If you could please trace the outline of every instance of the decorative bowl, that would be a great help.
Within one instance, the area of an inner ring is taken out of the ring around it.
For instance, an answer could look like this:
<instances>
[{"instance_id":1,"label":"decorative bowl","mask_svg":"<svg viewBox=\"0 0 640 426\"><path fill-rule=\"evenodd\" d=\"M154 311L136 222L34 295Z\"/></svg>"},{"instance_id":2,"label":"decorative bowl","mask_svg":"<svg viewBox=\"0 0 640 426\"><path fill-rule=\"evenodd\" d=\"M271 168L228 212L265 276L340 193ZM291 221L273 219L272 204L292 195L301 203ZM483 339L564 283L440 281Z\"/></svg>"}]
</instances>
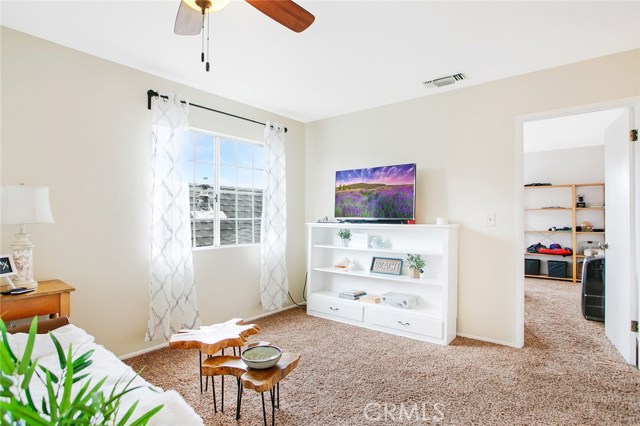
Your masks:
<instances>
[{"instance_id":1,"label":"decorative bowl","mask_svg":"<svg viewBox=\"0 0 640 426\"><path fill-rule=\"evenodd\" d=\"M281 359L282 351L278 347L270 345L263 346L257 346L251 347L242 351L241 356L242 361L250 368L257 369L266 369L275 365Z\"/></svg>"},{"instance_id":2,"label":"decorative bowl","mask_svg":"<svg viewBox=\"0 0 640 426\"><path fill-rule=\"evenodd\" d=\"M346 257L345 258L339 261L335 264L334 265L334 269L338 270L347 271L351 269L353 265L353 261L350 258Z\"/></svg>"}]
</instances>

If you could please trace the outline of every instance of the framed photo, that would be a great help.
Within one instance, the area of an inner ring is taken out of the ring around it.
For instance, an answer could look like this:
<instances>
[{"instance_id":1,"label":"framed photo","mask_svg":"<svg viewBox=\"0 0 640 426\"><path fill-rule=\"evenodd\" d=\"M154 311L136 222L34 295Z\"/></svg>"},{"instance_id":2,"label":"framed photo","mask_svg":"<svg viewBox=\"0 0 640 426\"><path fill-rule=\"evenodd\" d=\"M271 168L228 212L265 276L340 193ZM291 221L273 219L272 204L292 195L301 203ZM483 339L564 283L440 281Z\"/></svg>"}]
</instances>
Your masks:
<instances>
[{"instance_id":1,"label":"framed photo","mask_svg":"<svg viewBox=\"0 0 640 426\"><path fill-rule=\"evenodd\" d=\"M401 273L403 261L402 259L391 258L377 257L373 257L371 265L370 271L374 273L380 273L394 275L400 275Z\"/></svg>"},{"instance_id":2,"label":"framed photo","mask_svg":"<svg viewBox=\"0 0 640 426\"><path fill-rule=\"evenodd\" d=\"M11 254L7 255L0 255L0 277L7 277L16 274L16 269L15 264L13 258Z\"/></svg>"}]
</instances>

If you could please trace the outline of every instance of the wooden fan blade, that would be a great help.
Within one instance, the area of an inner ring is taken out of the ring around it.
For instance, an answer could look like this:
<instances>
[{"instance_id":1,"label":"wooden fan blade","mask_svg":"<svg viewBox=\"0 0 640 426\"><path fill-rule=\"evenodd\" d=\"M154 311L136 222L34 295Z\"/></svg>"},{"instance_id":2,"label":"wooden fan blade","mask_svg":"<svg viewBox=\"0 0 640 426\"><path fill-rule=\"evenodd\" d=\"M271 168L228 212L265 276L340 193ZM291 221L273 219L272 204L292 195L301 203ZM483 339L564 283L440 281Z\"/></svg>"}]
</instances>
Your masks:
<instances>
[{"instance_id":1,"label":"wooden fan blade","mask_svg":"<svg viewBox=\"0 0 640 426\"><path fill-rule=\"evenodd\" d=\"M203 20L203 14L191 8L181 0L177 14L174 29L174 33L178 35L198 35L201 31Z\"/></svg>"},{"instance_id":2,"label":"wooden fan blade","mask_svg":"<svg viewBox=\"0 0 640 426\"><path fill-rule=\"evenodd\" d=\"M297 4L290 0L245 0L250 4L263 13L279 23L292 30L299 33L305 30L314 22L315 18L312 14Z\"/></svg>"}]
</instances>

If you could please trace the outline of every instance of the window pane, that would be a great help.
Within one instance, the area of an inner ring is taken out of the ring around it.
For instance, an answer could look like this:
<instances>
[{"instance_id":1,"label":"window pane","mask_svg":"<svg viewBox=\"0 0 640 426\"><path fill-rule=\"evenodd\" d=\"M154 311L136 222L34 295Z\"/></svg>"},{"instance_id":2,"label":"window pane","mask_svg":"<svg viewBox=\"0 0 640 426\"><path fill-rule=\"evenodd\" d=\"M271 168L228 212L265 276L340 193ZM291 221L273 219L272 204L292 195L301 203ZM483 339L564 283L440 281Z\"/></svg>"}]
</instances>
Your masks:
<instances>
[{"instance_id":1,"label":"window pane","mask_svg":"<svg viewBox=\"0 0 640 426\"><path fill-rule=\"evenodd\" d=\"M262 212L262 204L263 200L261 191L260 193L255 193L254 198L254 210L253 217L256 218L261 218Z\"/></svg>"},{"instance_id":2,"label":"window pane","mask_svg":"<svg viewBox=\"0 0 640 426\"><path fill-rule=\"evenodd\" d=\"M252 169L238 168L237 171L237 186L238 190L250 190L253 188L252 179Z\"/></svg>"},{"instance_id":3,"label":"window pane","mask_svg":"<svg viewBox=\"0 0 640 426\"><path fill-rule=\"evenodd\" d=\"M261 220L255 220L254 223L254 239L255 243L260 243L261 239Z\"/></svg>"},{"instance_id":4,"label":"window pane","mask_svg":"<svg viewBox=\"0 0 640 426\"><path fill-rule=\"evenodd\" d=\"M235 190L236 186L236 168L232 166L220 166L220 185L222 190Z\"/></svg>"},{"instance_id":5,"label":"window pane","mask_svg":"<svg viewBox=\"0 0 640 426\"><path fill-rule=\"evenodd\" d=\"M252 204L253 200L253 197L251 193L246 193L242 192L237 194L237 213L239 218L253 218L253 208Z\"/></svg>"},{"instance_id":6,"label":"window pane","mask_svg":"<svg viewBox=\"0 0 640 426\"><path fill-rule=\"evenodd\" d=\"M228 192L220 192L220 219L232 218L236 218L236 194Z\"/></svg>"},{"instance_id":7,"label":"window pane","mask_svg":"<svg viewBox=\"0 0 640 426\"><path fill-rule=\"evenodd\" d=\"M236 164L236 156L235 151L236 147L236 143L232 141L222 139L220 142L220 162L224 164Z\"/></svg>"},{"instance_id":8,"label":"window pane","mask_svg":"<svg viewBox=\"0 0 640 426\"><path fill-rule=\"evenodd\" d=\"M213 135L202 133L195 133L195 154L198 161L207 162L213 163L215 161L214 156L215 152L214 147L214 139Z\"/></svg>"},{"instance_id":9,"label":"window pane","mask_svg":"<svg viewBox=\"0 0 640 426\"><path fill-rule=\"evenodd\" d=\"M248 244L253 243L253 228L251 220L243 220L238 222L238 244Z\"/></svg>"},{"instance_id":10,"label":"window pane","mask_svg":"<svg viewBox=\"0 0 640 426\"><path fill-rule=\"evenodd\" d=\"M213 188L204 186L191 186L190 190L191 194L192 205L191 209L193 213L192 216L196 219L204 219L213 220L215 217L215 197Z\"/></svg>"},{"instance_id":11,"label":"window pane","mask_svg":"<svg viewBox=\"0 0 640 426\"><path fill-rule=\"evenodd\" d=\"M251 168L253 164L252 154L253 150L253 144L242 143L238 142L237 145L237 155L238 153L237 162L237 167L244 167Z\"/></svg>"},{"instance_id":12,"label":"window pane","mask_svg":"<svg viewBox=\"0 0 640 426\"><path fill-rule=\"evenodd\" d=\"M263 146L253 145L254 151L254 163L253 167L257 169L265 169L266 163L266 154L265 150Z\"/></svg>"},{"instance_id":13,"label":"window pane","mask_svg":"<svg viewBox=\"0 0 640 426\"><path fill-rule=\"evenodd\" d=\"M195 220L193 224L195 227L195 247L212 246L214 243L214 222L211 220Z\"/></svg>"},{"instance_id":14,"label":"window pane","mask_svg":"<svg viewBox=\"0 0 640 426\"><path fill-rule=\"evenodd\" d=\"M198 185L203 185L207 187L215 187L215 169L213 164L205 163L195 163L195 180L194 182Z\"/></svg>"},{"instance_id":15,"label":"window pane","mask_svg":"<svg viewBox=\"0 0 640 426\"><path fill-rule=\"evenodd\" d=\"M236 244L236 224L235 220L220 220L220 245L232 245Z\"/></svg>"},{"instance_id":16,"label":"window pane","mask_svg":"<svg viewBox=\"0 0 640 426\"><path fill-rule=\"evenodd\" d=\"M254 170L254 186L252 186L256 189L263 190L266 188L266 172L259 170Z\"/></svg>"},{"instance_id":17,"label":"window pane","mask_svg":"<svg viewBox=\"0 0 640 426\"><path fill-rule=\"evenodd\" d=\"M218 241L220 246L260 243L260 219L262 212L262 192L265 186L265 150L263 146L252 143L248 143L197 131L190 131L180 144L179 160L177 166L184 179L189 182L190 197L192 246L196 247L213 246Z\"/></svg>"}]
</instances>

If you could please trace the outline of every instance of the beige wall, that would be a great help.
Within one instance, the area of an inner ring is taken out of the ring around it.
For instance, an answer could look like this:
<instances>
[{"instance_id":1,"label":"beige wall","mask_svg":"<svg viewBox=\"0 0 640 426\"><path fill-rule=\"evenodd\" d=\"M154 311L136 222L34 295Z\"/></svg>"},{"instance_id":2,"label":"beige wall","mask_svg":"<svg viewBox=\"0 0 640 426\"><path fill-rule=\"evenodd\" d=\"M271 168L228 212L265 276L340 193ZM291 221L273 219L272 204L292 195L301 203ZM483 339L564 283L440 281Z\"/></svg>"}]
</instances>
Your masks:
<instances>
[{"instance_id":1,"label":"beige wall","mask_svg":"<svg viewBox=\"0 0 640 426\"><path fill-rule=\"evenodd\" d=\"M4 184L20 183L49 186L55 224L28 226L36 247L34 251L36 279L60 278L77 288L72 297L72 321L85 329L118 355L128 354L160 343L144 343L148 306L148 281L150 179L145 178L150 172L150 134L151 112L146 109L146 91L151 88L164 93L180 93L196 103L262 121L282 121L287 125L288 221L289 228L287 257L292 295L300 301L304 279L304 124L250 107L7 29L2 27L2 112L0 180ZM260 255L258 246L195 251L194 258L199 308L203 323L212 323L235 317L251 317L261 313L258 288ZM192 126L261 141L262 126L193 108L190 120ZM1 252L6 253L17 226L1 226Z\"/></svg>"},{"instance_id":2,"label":"beige wall","mask_svg":"<svg viewBox=\"0 0 640 426\"><path fill-rule=\"evenodd\" d=\"M515 116L640 95L640 51L638 50L315 122L307 125L3 28L2 34L1 182L49 185L56 224L29 226L35 245L36 279L61 278L78 288L72 299L73 321L95 335L98 341L121 356L154 345L143 342L148 305L148 209L150 188L148 182L151 113L146 108L146 91L151 88L167 93L175 91L198 103L260 120L280 120L287 124L288 214L289 227L287 260L293 297L300 301L304 278L304 222L332 215L334 174L337 169L415 161L418 166L418 222L431 223L440 215L462 225L460 235L459 333L510 344L517 341L515 281L522 263L521 249L517 247L517 177ZM199 304L204 324L224 320L232 316L249 317L260 313L258 289L259 248L252 247L194 251ZM262 127L193 108L191 125L258 140L262 137ZM0 251L6 252L16 227L2 226ZM496 212L497 227L484 227L485 215Z\"/></svg>"},{"instance_id":3,"label":"beige wall","mask_svg":"<svg viewBox=\"0 0 640 426\"><path fill-rule=\"evenodd\" d=\"M522 273L522 250L517 243L519 233L517 200L522 174L517 166L516 133L516 116L640 95L640 50L628 52L426 97L311 123L306 127L306 192L306 218L309 222L327 215L332 216L334 173L339 169L411 162L416 162L418 170L417 195L417 222L434 223L437 216L448 217L451 223L460 223L458 333L513 345L517 344L520 331L517 326L516 278ZM485 215L496 212L496 227L485 227Z\"/></svg>"}]
</instances>

